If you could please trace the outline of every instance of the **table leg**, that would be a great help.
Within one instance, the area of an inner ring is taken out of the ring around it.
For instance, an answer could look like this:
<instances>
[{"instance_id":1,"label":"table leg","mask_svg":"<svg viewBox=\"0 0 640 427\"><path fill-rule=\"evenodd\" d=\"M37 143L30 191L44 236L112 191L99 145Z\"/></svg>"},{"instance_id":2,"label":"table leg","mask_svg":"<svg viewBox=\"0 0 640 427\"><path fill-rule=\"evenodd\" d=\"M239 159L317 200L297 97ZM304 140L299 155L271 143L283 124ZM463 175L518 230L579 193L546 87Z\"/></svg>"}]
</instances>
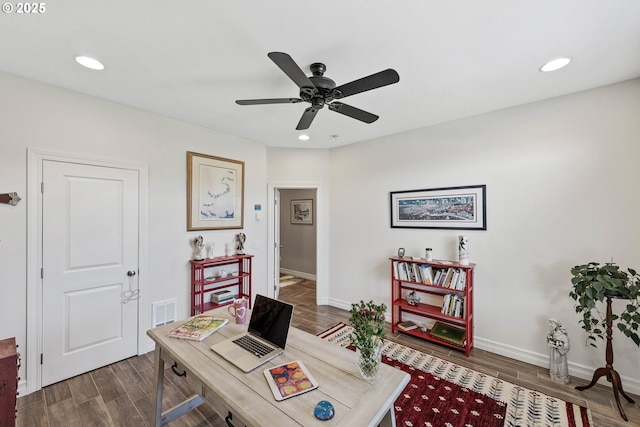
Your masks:
<instances>
[{"instance_id":1,"label":"table leg","mask_svg":"<svg viewBox=\"0 0 640 427\"><path fill-rule=\"evenodd\" d=\"M162 425L162 407L163 391L164 369L164 361L161 356L161 350L160 346L156 345L154 353L154 381L155 399L154 410L152 420L152 426L159 427Z\"/></svg>"},{"instance_id":2,"label":"table leg","mask_svg":"<svg viewBox=\"0 0 640 427\"><path fill-rule=\"evenodd\" d=\"M381 427L396 427L396 422L395 415L394 406L393 402L388 411L385 415L381 421L379 425Z\"/></svg>"}]
</instances>

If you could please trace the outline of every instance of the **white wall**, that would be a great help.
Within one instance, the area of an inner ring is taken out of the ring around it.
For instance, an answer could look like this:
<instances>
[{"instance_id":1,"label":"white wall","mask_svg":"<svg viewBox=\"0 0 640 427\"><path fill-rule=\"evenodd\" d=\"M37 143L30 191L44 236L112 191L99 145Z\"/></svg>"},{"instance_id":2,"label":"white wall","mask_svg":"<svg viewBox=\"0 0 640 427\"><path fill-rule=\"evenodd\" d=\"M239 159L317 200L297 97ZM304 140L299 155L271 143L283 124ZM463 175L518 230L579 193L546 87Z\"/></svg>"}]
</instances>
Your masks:
<instances>
[{"instance_id":1,"label":"white wall","mask_svg":"<svg viewBox=\"0 0 640 427\"><path fill-rule=\"evenodd\" d=\"M568 293L571 287L570 267L593 260L603 262L613 259L622 266L640 268L640 188L640 79L602 88L335 149L330 152L331 225L330 238L330 296L334 306L369 298L390 304L390 257L401 247L406 247L408 255L423 256L425 247L432 247L435 258L456 259L456 236L463 233L469 237L471 261L476 263L475 331L478 347L546 366L548 359L546 336L549 318L558 318L569 331L572 347L569 356L572 374L590 378L595 367L604 366L604 344L598 349L584 347L584 337ZM487 184L487 231L469 231L389 228L389 191ZM628 339L614 333L615 365L628 391L640 393L640 350Z\"/></svg>"},{"instance_id":2,"label":"white wall","mask_svg":"<svg viewBox=\"0 0 640 427\"><path fill-rule=\"evenodd\" d=\"M17 192L23 200L15 207L0 204L0 338L15 336L23 356L30 350L26 345L26 275L27 231L26 227L27 149L33 148L87 157L140 163L148 166L148 247L149 271L140 273L147 275L149 302L178 297L179 317L187 317L189 309L189 260L192 255L190 240L201 233L206 242L214 241L214 255L223 255L225 242L231 243L238 230L186 232L186 152L191 151L245 161L245 232L247 236L247 252L254 254L254 292L267 293L265 243L267 236L265 222L256 222L252 213L254 204L266 205L266 149L264 145L188 124L13 76L0 72L0 192ZM26 366L23 362L21 377L25 379ZM150 326L151 319L141 326L145 330Z\"/></svg>"},{"instance_id":3,"label":"white wall","mask_svg":"<svg viewBox=\"0 0 640 427\"><path fill-rule=\"evenodd\" d=\"M640 200L638 196L640 136L640 80L632 81L332 150L266 149L263 145L61 89L0 73L0 193L15 191L24 199L17 207L0 206L0 337L16 336L23 355L26 351L26 230L27 148L147 164L149 172L149 259L148 284L151 301L179 297L181 316L187 315L189 240L199 233L214 244L218 256L237 231L186 232L186 150L245 161L245 229L248 252L255 254L255 292L266 293L268 220L254 221L253 204L269 205L268 187L319 188L318 271L319 301L343 307L358 300L371 298L390 303L389 258L402 245L410 254L422 255L425 246L434 248L434 257L455 258L455 230L406 230L389 228L389 191L487 183L488 230L468 232L472 262L476 262L476 334L478 346L536 363L546 364L548 319L555 316L568 328L572 343L570 358L572 373L586 377L604 362L604 349L585 348L570 297L570 267L590 260L608 261L611 257L621 265L640 268L639 226ZM615 333L615 363L627 390L640 395L640 350Z\"/></svg>"}]
</instances>

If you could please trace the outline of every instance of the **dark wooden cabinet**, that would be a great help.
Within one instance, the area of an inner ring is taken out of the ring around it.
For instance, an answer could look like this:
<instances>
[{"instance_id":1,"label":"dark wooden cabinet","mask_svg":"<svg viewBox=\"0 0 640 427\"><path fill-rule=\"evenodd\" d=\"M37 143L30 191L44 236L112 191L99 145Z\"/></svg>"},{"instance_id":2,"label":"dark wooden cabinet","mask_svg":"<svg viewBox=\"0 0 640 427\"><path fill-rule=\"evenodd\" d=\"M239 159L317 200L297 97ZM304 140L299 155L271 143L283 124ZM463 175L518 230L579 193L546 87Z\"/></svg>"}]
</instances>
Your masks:
<instances>
[{"instance_id":1,"label":"dark wooden cabinet","mask_svg":"<svg viewBox=\"0 0 640 427\"><path fill-rule=\"evenodd\" d=\"M19 356L17 352L17 348L15 338L9 338L0 340L0 426L15 426L17 390L18 380Z\"/></svg>"},{"instance_id":2,"label":"dark wooden cabinet","mask_svg":"<svg viewBox=\"0 0 640 427\"><path fill-rule=\"evenodd\" d=\"M233 302L233 300L220 304L213 303L210 299L211 293L219 290L228 289L232 291L237 298L243 297L249 300L249 309L251 304L252 282L252 261L253 255L234 255L209 258L202 260L191 260L191 315L195 315Z\"/></svg>"}]
</instances>

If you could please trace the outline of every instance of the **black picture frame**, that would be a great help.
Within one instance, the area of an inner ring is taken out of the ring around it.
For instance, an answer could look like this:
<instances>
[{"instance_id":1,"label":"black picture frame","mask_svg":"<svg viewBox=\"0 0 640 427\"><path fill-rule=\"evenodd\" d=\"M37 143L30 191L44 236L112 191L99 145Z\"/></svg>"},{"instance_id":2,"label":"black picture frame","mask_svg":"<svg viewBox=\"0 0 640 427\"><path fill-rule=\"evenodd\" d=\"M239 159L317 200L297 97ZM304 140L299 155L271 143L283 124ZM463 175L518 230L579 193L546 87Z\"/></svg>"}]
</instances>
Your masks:
<instances>
[{"instance_id":1,"label":"black picture frame","mask_svg":"<svg viewBox=\"0 0 640 427\"><path fill-rule=\"evenodd\" d=\"M486 185L462 186L400 191L390 192L390 214L391 228L416 228L439 229L476 230L487 230L486 211Z\"/></svg>"},{"instance_id":2,"label":"black picture frame","mask_svg":"<svg viewBox=\"0 0 640 427\"><path fill-rule=\"evenodd\" d=\"M291 224L313 225L313 199L300 199L298 200L291 200L290 205L290 220Z\"/></svg>"}]
</instances>

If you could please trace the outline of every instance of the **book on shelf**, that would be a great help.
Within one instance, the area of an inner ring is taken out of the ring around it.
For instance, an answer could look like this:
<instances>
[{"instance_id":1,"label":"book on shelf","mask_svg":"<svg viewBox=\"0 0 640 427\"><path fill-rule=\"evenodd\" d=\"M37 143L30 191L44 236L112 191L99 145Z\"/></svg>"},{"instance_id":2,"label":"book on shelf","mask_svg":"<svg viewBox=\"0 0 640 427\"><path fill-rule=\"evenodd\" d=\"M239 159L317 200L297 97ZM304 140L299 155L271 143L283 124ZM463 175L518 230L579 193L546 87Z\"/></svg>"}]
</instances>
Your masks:
<instances>
[{"instance_id":1,"label":"book on shelf","mask_svg":"<svg viewBox=\"0 0 640 427\"><path fill-rule=\"evenodd\" d=\"M418 324L412 321L408 320L408 321L399 322L396 327L401 330L406 331L412 330L418 328Z\"/></svg>"},{"instance_id":2,"label":"book on shelf","mask_svg":"<svg viewBox=\"0 0 640 427\"><path fill-rule=\"evenodd\" d=\"M231 291L227 289L226 289L214 292L211 293L211 302L213 303L217 303L217 304L231 300L235 298L235 294Z\"/></svg>"},{"instance_id":3,"label":"book on shelf","mask_svg":"<svg viewBox=\"0 0 640 427\"><path fill-rule=\"evenodd\" d=\"M461 270L457 269L453 269L453 274L452 272L451 280L448 287L453 289L457 289L457 284L459 279L460 273Z\"/></svg>"},{"instance_id":4,"label":"book on shelf","mask_svg":"<svg viewBox=\"0 0 640 427\"><path fill-rule=\"evenodd\" d=\"M434 281L433 272L432 268L430 265L422 264L420 268L422 272L423 279L423 283L427 284L428 285L432 285Z\"/></svg>"},{"instance_id":5,"label":"book on shelf","mask_svg":"<svg viewBox=\"0 0 640 427\"><path fill-rule=\"evenodd\" d=\"M422 273L422 269L421 269L419 264L414 264L416 263L412 264L412 269L414 270L415 282L422 283L424 283L424 279Z\"/></svg>"},{"instance_id":6,"label":"book on shelf","mask_svg":"<svg viewBox=\"0 0 640 427\"><path fill-rule=\"evenodd\" d=\"M394 277L399 280L406 280L406 277L404 269L403 263L398 261L393 261L394 273Z\"/></svg>"},{"instance_id":7,"label":"book on shelf","mask_svg":"<svg viewBox=\"0 0 640 427\"><path fill-rule=\"evenodd\" d=\"M318 383L301 361L293 361L272 368L264 369L264 374L275 399L279 401L310 391L319 387Z\"/></svg>"},{"instance_id":8,"label":"book on shelf","mask_svg":"<svg viewBox=\"0 0 640 427\"><path fill-rule=\"evenodd\" d=\"M207 315L199 315L194 317L185 323L169 332L169 337L197 341L201 341L203 340L228 323L228 319L218 318Z\"/></svg>"},{"instance_id":9,"label":"book on shelf","mask_svg":"<svg viewBox=\"0 0 640 427\"><path fill-rule=\"evenodd\" d=\"M415 268L415 264L413 263L404 263L406 264L409 275L409 280L413 282L415 282L417 281Z\"/></svg>"},{"instance_id":10,"label":"book on shelf","mask_svg":"<svg viewBox=\"0 0 640 427\"><path fill-rule=\"evenodd\" d=\"M453 268L449 268L446 273L442 286L447 288L451 287L452 277L453 279L454 270Z\"/></svg>"},{"instance_id":11,"label":"book on shelf","mask_svg":"<svg viewBox=\"0 0 640 427\"><path fill-rule=\"evenodd\" d=\"M466 331L465 329L454 326L441 322L436 322L429 332L431 336L454 345L462 347L466 344Z\"/></svg>"},{"instance_id":12,"label":"book on shelf","mask_svg":"<svg viewBox=\"0 0 640 427\"><path fill-rule=\"evenodd\" d=\"M437 270L434 276L433 284L436 285L438 285L439 284L442 273L443 270Z\"/></svg>"},{"instance_id":13,"label":"book on shelf","mask_svg":"<svg viewBox=\"0 0 640 427\"><path fill-rule=\"evenodd\" d=\"M464 291L466 288L466 275L467 277L466 271L461 269L459 278L456 289L459 290Z\"/></svg>"},{"instance_id":14,"label":"book on shelf","mask_svg":"<svg viewBox=\"0 0 640 427\"><path fill-rule=\"evenodd\" d=\"M430 265L426 264L398 261L393 261L394 271L394 277L399 280L404 281L408 281L430 285L434 284L434 275L432 267Z\"/></svg>"},{"instance_id":15,"label":"book on shelf","mask_svg":"<svg viewBox=\"0 0 640 427\"><path fill-rule=\"evenodd\" d=\"M464 296L456 294L451 293L444 296L441 313L457 317L463 317L464 313Z\"/></svg>"},{"instance_id":16,"label":"book on shelf","mask_svg":"<svg viewBox=\"0 0 640 427\"><path fill-rule=\"evenodd\" d=\"M466 287L466 271L462 269L451 267L444 269L437 269L434 275L433 284L437 286L458 290L464 291Z\"/></svg>"}]
</instances>

